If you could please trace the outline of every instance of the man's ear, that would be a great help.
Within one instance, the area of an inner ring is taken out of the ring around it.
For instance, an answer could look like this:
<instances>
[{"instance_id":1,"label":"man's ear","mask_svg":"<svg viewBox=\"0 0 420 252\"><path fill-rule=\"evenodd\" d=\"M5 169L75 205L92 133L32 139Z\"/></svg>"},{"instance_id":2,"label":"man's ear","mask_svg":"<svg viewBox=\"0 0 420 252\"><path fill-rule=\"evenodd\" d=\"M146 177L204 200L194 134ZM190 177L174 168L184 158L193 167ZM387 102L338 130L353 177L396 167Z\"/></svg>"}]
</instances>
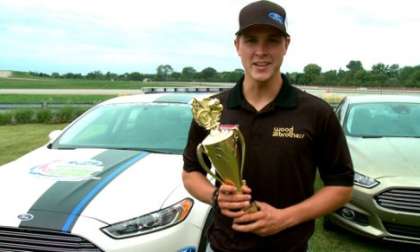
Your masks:
<instances>
[{"instance_id":1,"label":"man's ear","mask_svg":"<svg viewBox=\"0 0 420 252\"><path fill-rule=\"evenodd\" d=\"M234 45L236 49L238 55L240 55L239 52L239 41L240 37L238 36L237 36L234 41Z\"/></svg>"},{"instance_id":2,"label":"man's ear","mask_svg":"<svg viewBox=\"0 0 420 252\"><path fill-rule=\"evenodd\" d=\"M286 36L288 37L285 37L285 41L286 45L285 43L286 52L288 48L291 40L290 36Z\"/></svg>"}]
</instances>

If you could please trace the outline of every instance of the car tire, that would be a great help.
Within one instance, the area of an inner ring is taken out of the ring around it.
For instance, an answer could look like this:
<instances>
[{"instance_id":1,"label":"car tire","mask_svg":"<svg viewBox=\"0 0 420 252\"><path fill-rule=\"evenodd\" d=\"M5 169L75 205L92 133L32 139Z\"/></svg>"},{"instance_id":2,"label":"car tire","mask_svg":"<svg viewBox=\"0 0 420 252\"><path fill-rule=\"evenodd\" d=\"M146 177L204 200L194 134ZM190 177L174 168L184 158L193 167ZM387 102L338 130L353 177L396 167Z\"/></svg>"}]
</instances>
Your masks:
<instances>
[{"instance_id":1,"label":"car tire","mask_svg":"<svg viewBox=\"0 0 420 252\"><path fill-rule=\"evenodd\" d=\"M215 216L214 209L215 208L211 208L208 215L204 226L202 231L199 245L198 250L198 252L205 252L208 244L208 238L207 234L208 230L214 219L214 214Z\"/></svg>"},{"instance_id":2,"label":"car tire","mask_svg":"<svg viewBox=\"0 0 420 252\"><path fill-rule=\"evenodd\" d=\"M330 220L328 216L324 216L323 221L323 226L324 230L329 231L335 231L337 230L337 226Z\"/></svg>"}]
</instances>

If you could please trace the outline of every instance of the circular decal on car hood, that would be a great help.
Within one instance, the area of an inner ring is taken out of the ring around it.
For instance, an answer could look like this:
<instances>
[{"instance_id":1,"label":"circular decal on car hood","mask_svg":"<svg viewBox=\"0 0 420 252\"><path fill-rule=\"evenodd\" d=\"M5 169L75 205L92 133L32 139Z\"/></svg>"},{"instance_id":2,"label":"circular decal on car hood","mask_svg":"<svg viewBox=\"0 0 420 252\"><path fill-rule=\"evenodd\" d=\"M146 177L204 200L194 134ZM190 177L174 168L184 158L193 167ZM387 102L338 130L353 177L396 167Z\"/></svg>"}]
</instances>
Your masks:
<instances>
[{"instance_id":1,"label":"circular decal on car hood","mask_svg":"<svg viewBox=\"0 0 420 252\"><path fill-rule=\"evenodd\" d=\"M78 181L92 179L96 179L95 174L101 172L104 168L103 163L100 161L91 159L89 160L57 160L31 168L29 172L33 175L44 177L51 178L58 181Z\"/></svg>"},{"instance_id":2,"label":"circular decal on car hood","mask_svg":"<svg viewBox=\"0 0 420 252\"><path fill-rule=\"evenodd\" d=\"M34 217L33 215L29 213L24 213L26 214L20 214L18 215L18 219L20 219L22 221L29 221L33 219Z\"/></svg>"}]
</instances>

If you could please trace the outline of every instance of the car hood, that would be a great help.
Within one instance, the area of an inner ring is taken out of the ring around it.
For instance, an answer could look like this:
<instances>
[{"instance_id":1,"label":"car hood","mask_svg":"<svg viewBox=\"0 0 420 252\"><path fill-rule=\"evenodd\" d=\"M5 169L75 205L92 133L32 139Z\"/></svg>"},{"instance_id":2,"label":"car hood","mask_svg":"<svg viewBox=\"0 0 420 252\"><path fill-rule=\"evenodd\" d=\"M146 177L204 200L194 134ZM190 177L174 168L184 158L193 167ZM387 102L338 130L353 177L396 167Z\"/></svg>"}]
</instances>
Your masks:
<instances>
[{"instance_id":1,"label":"car hood","mask_svg":"<svg viewBox=\"0 0 420 252\"><path fill-rule=\"evenodd\" d=\"M405 177L420 176L420 157L419 153L420 147L420 138L400 138L394 137L372 138L366 138L348 137L347 139L353 162L355 171L356 171L373 178L390 177Z\"/></svg>"},{"instance_id":2,"label":"car hood","mask_svg":"<svg viewBox=\"0 0 420 252\"><path fill-rule=\"evenodd\" d=\"M42 228L64 231L70 231L79 216L93 218L107 224L125 220L158 210L164 205L165 201L176 188L181 186L182 155L156 154L139 151L93 149L53 150L43 147L30 153L15 161L0 167L0 202L2 202L0 221L0 225Z\"/></svg>"}]
</instances>

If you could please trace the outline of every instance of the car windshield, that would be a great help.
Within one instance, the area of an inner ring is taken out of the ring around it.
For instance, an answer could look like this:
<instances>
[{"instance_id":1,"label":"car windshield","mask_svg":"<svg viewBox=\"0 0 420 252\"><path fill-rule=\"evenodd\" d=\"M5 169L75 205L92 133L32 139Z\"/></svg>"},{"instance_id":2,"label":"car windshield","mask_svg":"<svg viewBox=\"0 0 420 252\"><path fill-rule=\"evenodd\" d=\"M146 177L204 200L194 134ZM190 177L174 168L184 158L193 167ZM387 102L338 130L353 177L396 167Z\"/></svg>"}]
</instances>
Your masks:
<instances>
[{"instance_id":1,"label":"car windshield","mask_svg":"<svg viewBox=\"0 0 420 252\"><path fill-rule=\"evenodd\" d=\"M67 129L61 137L54 143L52 147L62 149L85 148L103 148L145 150L153 152L173 153L181 154L186 144L189 127L192 118L190 106L187 104L180 104L148 103L138 104L116 104L99 106L85 115L74 123L71 127Z\"/></svg>"},{"instance_id":2,"label":"car windshield","mask_svg":"<svg viewBox=\"0 0 420 252\"><path fill-rule=\"evenodd\" d=\"M346 116L344 127L344 129L347 135L359 137L420 137L420 103L385 102L381 103L370 103L354 104L350 106Z\"/></svg>"}]
</instances>

